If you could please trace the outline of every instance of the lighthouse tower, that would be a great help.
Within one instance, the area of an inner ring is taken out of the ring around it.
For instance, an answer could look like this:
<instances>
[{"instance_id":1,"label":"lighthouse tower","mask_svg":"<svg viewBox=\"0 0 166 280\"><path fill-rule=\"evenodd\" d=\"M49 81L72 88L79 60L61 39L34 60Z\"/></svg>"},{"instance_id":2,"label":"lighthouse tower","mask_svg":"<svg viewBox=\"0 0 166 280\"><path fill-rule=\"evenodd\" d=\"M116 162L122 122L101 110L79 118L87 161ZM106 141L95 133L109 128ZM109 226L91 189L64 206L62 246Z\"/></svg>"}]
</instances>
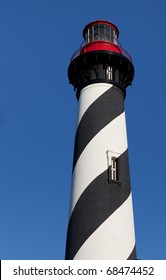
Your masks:
<instances>
[{"instance_id":1,"label":"lighthouse tower","mask_svg":"<svg viewBox=\"0 0 166 280\"><path fill-rule=\"evenodd\" d=\"M118 40L119 30L113 23L102 20L98 20L88 24L83 31L84 41L79 50L75 52L71 59L68 70L68 77L75 90L79 105L77 127L75 139L73 166L73 176L71 196L71 201L66 248L66 259L71 260L109 260L113 259L115 260L136 259L135 240L132 201L129 167L124 101L126 94L126 87L130 85L134 76L134 69L130 55L122 48Z\"/></svg>"}]
</instances>

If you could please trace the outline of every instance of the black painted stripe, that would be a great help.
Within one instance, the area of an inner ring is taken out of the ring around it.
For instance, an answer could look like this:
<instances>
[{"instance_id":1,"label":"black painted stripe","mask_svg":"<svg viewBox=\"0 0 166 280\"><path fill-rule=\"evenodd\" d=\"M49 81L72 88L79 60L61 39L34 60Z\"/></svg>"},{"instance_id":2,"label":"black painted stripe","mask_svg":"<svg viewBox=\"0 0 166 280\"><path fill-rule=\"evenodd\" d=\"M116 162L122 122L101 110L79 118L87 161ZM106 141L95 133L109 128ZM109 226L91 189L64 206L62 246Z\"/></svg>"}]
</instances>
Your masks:
<instances>
[{"instance_id":1,"label":"black painted stripe","mask_svg":"<svg viewBox=\"0 0 166 280\"><path fill-rule=\"evenodd\" d=\"M74 154L73 165L73 171L79 157L86 146L96 134L114 119L118 116L123 113L124 109L124 101L122 93L120 89L114 86L111 87L111 88L106 91L97 99L92 103L84 114L78 126L75 138Z\"/></svg>"},{"instance_id":2,"label":"black painted stripe","mask_svg":"<svg viewBox=\"0 0 166 280\"><path fill-rule=\"evenodd\" d=\"M136 247L135 245L132 251L127 260L136 260L137 259L136 254Z\"/></svg>"},{"instance_id":3,"label":"black painted stripe","mask_svg":"<svg viewBox=\"0 0 166 280\"><path fill-rule=\"evenodd\" d=\"M107 170L94 179L85 190L82 194L77 203L73 211L69 222L68 229L67 238L66 255L66 259L73 259L75 255L83 244L94 231L119 207L123 204L130 194L130 180L128 162L128 150L126 150L118 159L120 169L119 172L119 180L121 181L121 185L114 182L108 184L108 177Z\"/></svg>"}]
</instances>

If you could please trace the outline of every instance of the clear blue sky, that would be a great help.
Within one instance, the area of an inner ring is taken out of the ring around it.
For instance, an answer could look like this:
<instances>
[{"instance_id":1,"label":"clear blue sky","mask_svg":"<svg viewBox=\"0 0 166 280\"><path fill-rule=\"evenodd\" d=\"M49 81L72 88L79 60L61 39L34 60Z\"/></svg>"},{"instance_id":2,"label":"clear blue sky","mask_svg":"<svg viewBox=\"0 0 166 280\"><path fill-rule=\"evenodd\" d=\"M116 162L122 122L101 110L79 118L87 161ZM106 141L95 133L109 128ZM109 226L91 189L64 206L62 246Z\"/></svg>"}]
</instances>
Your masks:
<instances>
[{"instance_id":1,"label":"clear blue sky","mask_svg":"<svg viewBox=\"0 0 166 280\"><path fill-rule=\"evenodd\" d=\"M104 19L112 22L117 25L120 31L119 39L125 49L131 54L136 72L132 87L128 88L125 104L127 120L130 162L138 259L166 259L166 166L165 162L166 156L166 82L166 53L166 37L165 33L166 21L166 2L162 0L155 1L151 0L140 1L126 0L112 1L86 0L82 1L30 0L0 0L0 7L0 259L63 259L64 255L71 181L71 173L74 139L77 111L77 103L72 86L68 84L67 69L71 55L78 49L82 41L82 30L88 22L98 19Z\"/></svg>"}]
</instances>

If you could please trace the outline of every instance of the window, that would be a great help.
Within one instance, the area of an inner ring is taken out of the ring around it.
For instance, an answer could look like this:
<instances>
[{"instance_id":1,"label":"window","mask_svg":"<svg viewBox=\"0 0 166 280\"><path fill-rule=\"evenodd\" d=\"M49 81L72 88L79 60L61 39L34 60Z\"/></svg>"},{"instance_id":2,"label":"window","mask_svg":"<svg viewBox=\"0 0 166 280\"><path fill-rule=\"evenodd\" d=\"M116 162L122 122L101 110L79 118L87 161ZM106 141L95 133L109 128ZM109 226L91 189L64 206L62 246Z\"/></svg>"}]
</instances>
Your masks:
<instances>
[{"instance_id":1,"label":"window","mask_svg":"<svg viewBox=\"0 0 166 280\"><path fill-rule=\"evenodd\" d=\"M107 156L108 173L108 183L110 183L114 182L120 184L119 177L119 164L118 159L120 154L118 153L112 152L107 150L106 152Z\"/></svg>"},{"instance_id":2,"label":"window","mask_svg":"<svg viewBox=\"0 0 166 280\"><path fill-rule=\"evenodd\" d=\"M117 44L118 46L117 35L115 31L114 29L113 31L113 42L116 46Z\"/></svg>"},{"instance_id":3,"label":"window","mask_svg":"<svg viewBox=\"0 0 166 280\"><path fill-rule=\"evenodd\" d=\"M106 78L110 80L113 80L113 70L111 66L107 66L106 69Z\"/></svg>"},{"instance_id":4,"label":"window","mask_svg":"<svg viewBox=\"0 0 166 280\"><path fill-rule=\"evenodd\" d=\"M113 40L113 30L111 26L106 26L106 36L108 41L112 42Z\"/></svg>"},{"instance_id":5,"label":"window","mask_svg":"<svg viewBox=\"0 0 166 280\"><path fill-rule=\"evenodd\" d=\"M115 29L111 26L109 26L105 24L95 24L97 25L93 25L87 29L85 36L85 40L86 44L91 42L100 40L113 42L113 43L117 45L117 34Z\"/></svg>"},{"instance_id":6,"label":"window","mask_svg":"<svg viewBox=\"0 0 166 280\"><path fill-rule=\"evenodd\" d=\"M98 40L98 25L95 25L94 28L94 40Z\"/></svg>"},{"instance_id":7,"label":"window","mask_svg":"<svg viewBox=\"0 0 166 280\"><path fill-rule=\"evenodd\" d=\"M88 43L92 41L92 29L88 29L86 35L86 43Z\"/></svg>"},{"instance_id":8,"label":"window","mask_svg":"<svg viewBox=\"0 0 166 280\"><path fill-rule=\"evenodd\" d=\"M117 174L118 176L117 171L117 161L116 157L112 157L111 160L111 176L112 180L116 180L118 179L117 176L118 178Z\"/></svg>"}]
</instances>

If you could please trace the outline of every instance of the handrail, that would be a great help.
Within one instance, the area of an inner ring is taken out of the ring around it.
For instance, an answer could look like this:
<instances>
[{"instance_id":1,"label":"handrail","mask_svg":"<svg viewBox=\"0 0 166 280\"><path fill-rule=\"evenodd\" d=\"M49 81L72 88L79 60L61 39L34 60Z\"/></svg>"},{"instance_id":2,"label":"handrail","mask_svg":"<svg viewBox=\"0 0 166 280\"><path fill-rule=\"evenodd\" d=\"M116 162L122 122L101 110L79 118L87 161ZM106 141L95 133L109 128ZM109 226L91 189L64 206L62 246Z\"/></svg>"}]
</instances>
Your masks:
<instances>
[{"instance_id":1,"label":"handrail","mask_svg":"<svg viewBox=\"0 0 166 280\"><path fill-rule=\"evenodd\" d=\"M82 49L90 43L87 44L85 40L81 43L81 44L79 49L75 51L73 55L72 56L70 61L71 61L81 54ZM129 53L124 49L122 47L119 41L117 39L118 45L114 44L115 46L119 46L117 47L121 50L121 54L123 55L132 62L132 59ZM113 44L114 43L110 41L98 40L97 41L89 42L91 43L104 42Z\"/></svg>"}]
</instances>

